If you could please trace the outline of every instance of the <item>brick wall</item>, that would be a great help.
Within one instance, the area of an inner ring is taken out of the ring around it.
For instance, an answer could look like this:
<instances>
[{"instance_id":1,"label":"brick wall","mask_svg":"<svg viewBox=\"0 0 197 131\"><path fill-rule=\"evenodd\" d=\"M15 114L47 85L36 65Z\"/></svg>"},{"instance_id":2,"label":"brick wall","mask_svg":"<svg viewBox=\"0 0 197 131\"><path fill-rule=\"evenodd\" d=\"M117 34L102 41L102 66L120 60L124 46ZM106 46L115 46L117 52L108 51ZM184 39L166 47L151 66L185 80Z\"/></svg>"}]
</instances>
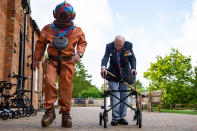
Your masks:
<instances>
[{"instance_id":1,"label":"brick wall","mask_svg":"<svg viewBox=\"0 0 197 131\"><path fill-rule=\"evenodd\" d=\"M4 63L4 56L5 42L6 30L7 14L7 7L6 9L7 5L7 0L1 0L0 9L0 19L1 17L0 22L0 80L4 79L3 78L3 64L1 63Z\"/></svg>"},{"instance_id":2,"label":"brick wall","mask_svg":"<svg viewBox=\"0 0 197 131\"><path fill-rule=\"evenodd\" d=\"M19 70L18 69L19 65L20 41L20 31L22 35L22 39L24 36L24 9L21 4L21 0L1 0L0 9L0 41L0 80L5 80L9 82L16 84L18 79L14 78L8 77L8 72L15 72L15 74L18 74ZM32 33L34 30L34 44L39 37L39 30L35 22L31 18L31 14L29 14L28 13L26 22L27 22L26 30L26 34L27 36L25 40L25 72L24 74L30 78L25 81L25 89L30 90L32 82L31 83L31 78L32 72L31 74L32 53ZM34 72L33 79L33 102L34 106L40 104L38 103L42 93L42 86L43 80L42 82L43 77L42 76L43 72L42 63L39 69L38 85L38 89L39 90L35 91L35 82L34 77L35 79L35 74ZM15 92L16 88L15 86L11 91L11 93ZM30 97L30 93L28 93L29 98ZM35 32L35 27L37 27Z\"/></svg>"}]
</instances>

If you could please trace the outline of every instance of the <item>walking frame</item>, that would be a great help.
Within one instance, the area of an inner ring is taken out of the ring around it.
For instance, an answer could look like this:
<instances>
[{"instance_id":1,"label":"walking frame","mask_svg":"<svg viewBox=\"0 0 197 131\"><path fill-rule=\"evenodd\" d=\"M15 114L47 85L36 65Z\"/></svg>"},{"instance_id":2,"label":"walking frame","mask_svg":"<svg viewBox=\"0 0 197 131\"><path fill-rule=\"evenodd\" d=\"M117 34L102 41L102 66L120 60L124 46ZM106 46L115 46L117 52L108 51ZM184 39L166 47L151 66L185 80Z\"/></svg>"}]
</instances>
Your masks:
<instances>
[{"instance_id":1,"label":"walking frame","mask_svg":"<svg viewBox=\"0 0 197 131\"><path fill-rule=\"evenodd\" d=\"M136 124L140 129L142 125L142 114L140 109L139 108L138 99L138 95L142 95L143 96L140 92L137 91L136 84L136 77L135 75L134 84L133 82L134 88L133 87L133 86L128 84L128 83L120 81L120 83L121 83L127 86L131 90L118 90L108 89L107 91L106 86L106 78L105 76L104 79L104 103L101 107L101 109L104 109L103 114L101 111L99 114L99 124L102 125L102 120L104 124L104 128L107 128L108 114L108 112L114 108L116 106L121 103L123 103L129 107L131 107L129 108L135 111L135 113L133 118L134 122L136 119ZM107 97L110 96L114 97L120 101L116 104L112 106L108 109L107 108ZM134 108L130 105L129 104L124 102L124 100L128 98L129 96L133 95L134 95L136 100L136 108ZM112 94L115 92L129 92L129 93L125 98L121 99L114 95ZM116 78L118 78L115 75L108 71L107 70L107 74L108 74L113 77ZM106 74L104 75L106 76Z\"/></svg>"}]
</instances>

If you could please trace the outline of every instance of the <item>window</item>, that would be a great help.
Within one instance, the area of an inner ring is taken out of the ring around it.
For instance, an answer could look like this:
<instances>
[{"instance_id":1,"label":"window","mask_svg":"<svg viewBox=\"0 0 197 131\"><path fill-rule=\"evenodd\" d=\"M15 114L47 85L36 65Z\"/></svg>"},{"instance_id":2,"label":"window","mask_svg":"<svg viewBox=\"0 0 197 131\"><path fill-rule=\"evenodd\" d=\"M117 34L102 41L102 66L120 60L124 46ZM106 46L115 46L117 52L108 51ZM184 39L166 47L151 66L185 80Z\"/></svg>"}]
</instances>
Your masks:
<instances>
[{"instance_id":1,"label":"window","mask_svg":"<svg viewBox=\"0 0 197 131\"><path fill-rule=\"evenodd\" d=\"M35 74L35 91L38 91L38 69L36 69Z\"/></svg>"}]
</instances>

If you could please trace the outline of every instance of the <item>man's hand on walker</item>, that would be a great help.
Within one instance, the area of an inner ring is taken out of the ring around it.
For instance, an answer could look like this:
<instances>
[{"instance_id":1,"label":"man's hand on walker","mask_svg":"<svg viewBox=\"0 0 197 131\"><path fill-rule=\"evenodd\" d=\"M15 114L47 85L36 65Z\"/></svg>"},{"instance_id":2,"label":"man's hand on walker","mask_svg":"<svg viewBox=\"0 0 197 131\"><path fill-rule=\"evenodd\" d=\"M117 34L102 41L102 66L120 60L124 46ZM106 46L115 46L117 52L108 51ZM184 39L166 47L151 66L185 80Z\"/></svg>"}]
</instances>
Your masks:
<instances>
[{"instance_id":1,"label":"man's hand on walker","mask_svg":"<svg viewBox=\"0 0 197 131\"><path fill-rule=\"evenodd\" d=\"M33 64L33 69L35 72L36 68L40 67L39 66L39 61L34 61Z\"/></svg>"},{"instance_id":2,"label":"man's hand on walker","mask_svg":"<svg viewBox=\"0 0 197 131\"><path fill-rule=\"evenodd\" d=\"M131 73L135 75L137 75L137 71L135 69L131 69Z\"/></svg>"},{"instance_id":3,"label":"man's hand on walker","mask_svg":"<svg viewBox=\"0 0 197 131\"><path fill-rule=\"evenodd\" d=\"M73 57L73 59L75 63L79 61L80 57L81 56L77 53L72 53Z\"/></svg>"},{"instance_id":4,"label":"man's hand on walker","mask_svg":"<svg viewBox=\"0 0 197 131\"><path fill-rule=\"evenodd\" d=\"M101 75L103 79L107 73L107 72L106 68L101 68Z\"/></svg>"}]
</instances>

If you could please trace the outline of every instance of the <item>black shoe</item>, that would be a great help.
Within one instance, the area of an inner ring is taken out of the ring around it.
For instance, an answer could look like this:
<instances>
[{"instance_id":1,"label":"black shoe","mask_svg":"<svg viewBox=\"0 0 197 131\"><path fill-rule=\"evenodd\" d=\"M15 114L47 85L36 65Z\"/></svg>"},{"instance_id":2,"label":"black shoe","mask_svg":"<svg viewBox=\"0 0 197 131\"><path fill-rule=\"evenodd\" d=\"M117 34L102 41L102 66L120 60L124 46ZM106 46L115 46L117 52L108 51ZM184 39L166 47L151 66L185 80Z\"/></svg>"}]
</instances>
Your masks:
<instances>
[{"instance_id":1,"label":"black shoe","mask_svg":"<svg viewBox=\"0 0 197 131\"><path fill-rule=\"evenodd\" d=\"M112 126L114 126L118 125L118 121L112 120L111 123Z\"/></svg>"},{"instance_id":2,"label":"black shoe","mask_svg":"<svg viewBox=\"0 0 197 131\"><path fill-rule=\"evenodd\" d=\"M119 122L118 123L122 125L128 125L128 121L125 119L121 119L117 121Z\"/></svg>"}]
</instances>

